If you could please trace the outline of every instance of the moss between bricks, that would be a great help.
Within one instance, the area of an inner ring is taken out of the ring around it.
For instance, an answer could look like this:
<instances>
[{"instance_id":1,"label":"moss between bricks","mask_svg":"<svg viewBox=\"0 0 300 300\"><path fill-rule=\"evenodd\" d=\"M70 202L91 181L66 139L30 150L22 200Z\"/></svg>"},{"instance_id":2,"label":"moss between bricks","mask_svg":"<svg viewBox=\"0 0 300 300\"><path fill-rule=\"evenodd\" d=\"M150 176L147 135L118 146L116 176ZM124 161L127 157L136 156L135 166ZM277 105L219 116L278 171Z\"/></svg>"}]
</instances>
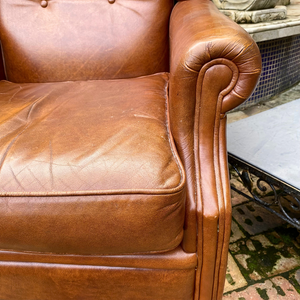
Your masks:
<instances>
[{"instance_id":1,"label":"moss between bricks","mask_svg":"<svg viewBox=\"0 0 300 300\"><path fill-rule=\"evenodd\" d=\"M283 277L290 281L298 293L300 294L300 285L298 281L297 281L295 277L295 272L299 269L296 269L291 275L290 271L289 273L283 275Z\"/></svg>"},{"instance_id":2,"label":"moss between bricks","mask_svg":"<svg viewBox=\"0 0 300 300\"><path fill-rule=\"evenodd\" d=\"M256 250L254 251L249 250L244 239L241 241L236 242L239 250L237 252L231 251L233 255L241 254L249 256L246 260L247 265L247 269L240 266L240 269L243 275L248 282L249 283L253 283L254 281L250 276L254 271L258 273L262 278L266 278L270 274L277 262L281 257L289 258L293 257L288 249L292 247L296 253L300 255L300 249L296 249L293 242L295 238L299 236L299 232L294 228L288 228L280 227L275 230L275 233L272 232L264 233L267 238L274 246L268 246L264 247L259 241L252 239L251 240ZM284 242L284 246L279 249L275 247L277 244ZM278 294L284 293L279 286L278 290ZM237 261L238 265L240 263Z\"/></svg>"},{"instance_id":3,"label":"moss between bricks","mask_svg":"<svg viewBox=\"0 0 300 300\"><path fill-rule=\"evenodd\" d=\"M258 293L261 297L263 300L269 300L269 296L267 294L267 290L265 289L256 288L256 289Z\"/></svg>"},{"instance_id":4,"label":"moss between bricks","mask_svg":"<svg viewBox=\"0 0 300 300\"><path fill-rule=\"evenodd\" d=\"M281 287L273 284L273 287L277 290L277 294L281 295L282 296L286 296L285 292L283 291Z\"/></svg>"}]
</instances>

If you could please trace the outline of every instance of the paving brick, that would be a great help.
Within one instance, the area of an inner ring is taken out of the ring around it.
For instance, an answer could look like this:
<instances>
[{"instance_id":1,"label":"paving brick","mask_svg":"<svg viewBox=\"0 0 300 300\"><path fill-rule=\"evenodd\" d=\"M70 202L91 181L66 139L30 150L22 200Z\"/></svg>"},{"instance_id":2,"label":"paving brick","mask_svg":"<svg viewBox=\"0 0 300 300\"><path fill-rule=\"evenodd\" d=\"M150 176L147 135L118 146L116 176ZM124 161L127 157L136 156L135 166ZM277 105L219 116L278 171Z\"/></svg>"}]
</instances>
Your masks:
<instances>
[{"instance_id":1,"label":"paving brick","mask_svg":"<svg viewBox=\"0 0 300 300\"><path fill-rule=\"evenodd\" d=\"M298 269L295 273L295 278L299 285L300 285L300 269Z\"/></svg>"},{"instance_id":2,"label":"paving brick","mask_svg":"<svg viewBox=\"0 0 300 300\"><path fill-rule=\"evenodd\" d=\"M293 286L289 281L282 277L278 276L279 277L272 278L271 280L267 280L262 283L257 283L248 287L242 291L237 292L235 291L229 294L223 296L223 300L283 300L300 300L300 296L297 292Z\"/></svg>"},{"instance_id":3,"label":"paving brick","mask_svg":"<svg viewBox=\"0 0 300 300\"><path fill-rule=\"evenodd\" d=\"M229 253L228 258L227 271L225 284L224 291L224 292L228 292L236 289L241 288L247 285L247 283L243 276L242 275L237 265L231 255Z\"/></svg>"},{"instance_id":4,"label":"paving brick","mask_svg":"<svg viewBox=\"0 0 300 300\"><path fill-rule=\"evenodd\" d=\"M245 237L244 233L240 230L236 222L234 221L232 221L231 228L231 232L230 243L232 243L238 241L240 239L245 238Z\"/></svg>"},{"instance_id":5,"label":"paving brick","mask_svg":"<svg viewBox=\"0 0 300 300\"><path fill-rule=\"evenodd\" d=\"M271 276L283 273L291 270L299 266L300 266L300 257L296 256L287 258L282 256L279 252L278 254L280 257L276 262L276 264L274 265L272 270L266 273L267 276Z\"/></svg>"},{"instance_id":6,"label":"paving brick","mask_svg":"<svg viewBox=\"0 0 300 300\"><path fill-rule=\"evenodd\" d=\"M283 220L271 213L265 209L251 202L240 205L233 207L233 217L237 223L251 235L255 235L274 228L286 223Z\"/></svg>"},{"instance_id":7,"label":"paving brick","mask_svg":"<svg viewBox=\"0 0 300 300\"><path fill-rule=\"evenodd\" d=\"M275 232L272 232L267 234L268 236L262 234L255 236L251 237L252 240L259 241L264 248L271 247L273 246L274 247L277 249L284 247L284 243L282 241L280 236ZM277 242L275 243L270 241L270 239L272 240L276 239ZM271 238L274 237L274 239Z\"/></svg>"},{"instance_id":8,"label":"paving brick","mask_svg":"<svg viewBox=\"0 0 300 300\"><path fill-rule=\"evenodd\" d=\"M251 256L246 254L239 254L234 256L238 261L241 266L246 270L249 270L248 263L247 261L250 257L251 259Z\"/></svg>"},{"instance_id":9,"label":"paving brick","mask_svg":"<svg viewBox=\"0 0 300 300\"><path fill-rule=\"evenodd\" d=\"M246 241L246 245L249 250L252 251L256 251L255 245L254 247L252 240L251 242L251 239L250 239Z\"/></svg>"},{"instance_id":10,"label":"paving brick","mask_svg":"<svg viewBox=\"0 0 300 300\"><path fill-rule=\"evenodd\" d=\"M250 194L246 188L243 185L237 178L237 176L234 170L231 169L231 177L232 177L231 181L230 181L232 185L240 191L250 196ZM247 202L249 202L249 199L241 195L233 190L231 190L231 196L232 206L234 206Z\"/></svg>"},{"instance_id":11,"label":"paving brick","mask_svg":"<svg viewBox=\"0 0 300 300\"><path fill-rule=\"evenodd\" d=\"M246 280L255 281L290 271L300 266L300 250L293 245L292 240L293 235L289 236L282 230L281 235L275 232L271 232L254 236L248 239L241 240L234 243L229 246L230 252L239 264L241 272Z\"/></svg>"},{"instance_id":12,"label":"paving brick","mask_svg":"<svg viewBox=\"0 0 300 300\"><path fill-rule=\"evenodd\" d=\"M235 253L237 253L240 249L239 244L237 243L232 243L234 244L229 244L229 250Z\"/></svg>"},{"instance_id":13,"label":"paving brick","mask_svg":"<svg viewBox=\"0 0 300 300\"><path fill-rule=\"evenodd\" d=\"M289 281L284 278L280 276L279 276L271 279L274 285L277 290L277 296L280 291L282 293L282 299L288 300L298 300L300 299L300 295ZM281 289L283 292L283 293L279 290ZM270 297L270 299L274 299L272 298ZM274 296L276 295L275 293ZM281 299L281 298L277 298L280 299Z\"/></svg>"}]
</instances>

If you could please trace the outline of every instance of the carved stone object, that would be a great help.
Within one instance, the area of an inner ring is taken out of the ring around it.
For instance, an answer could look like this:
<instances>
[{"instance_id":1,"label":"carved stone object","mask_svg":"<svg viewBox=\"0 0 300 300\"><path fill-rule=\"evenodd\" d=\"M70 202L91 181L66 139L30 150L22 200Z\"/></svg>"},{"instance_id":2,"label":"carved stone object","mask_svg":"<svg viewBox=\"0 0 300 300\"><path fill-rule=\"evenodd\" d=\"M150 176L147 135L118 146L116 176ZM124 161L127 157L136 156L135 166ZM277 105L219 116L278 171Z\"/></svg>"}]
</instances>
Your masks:
<instances>
[{"instance_id":1,"label":"carved stone object","mask_svg":"<svg viewBox=\"0 0 300 300\"><path fill-rule=\"evenodd\" d=\"M219 9L232 10L250 11L257 10L273 8L276 6L279 0L213 0L213 1Z\"/></svg>"},{"instance_id":2,"label":"carved stone object","mask_svg":"<svg viewBox=\"0 0 300 300\"><path fill-rule=\"evenodd\" d=\"M226 10L220 10L220 11L234 21L238 23L254 23L267 22L275 20L281 20L286 18L287 14L287 10L285 6L277 6L276 8L259 10L251 11Z\"/></svg>"},{"instance_id":3,"label":"carved stone object","mask_svg":"<svg viewBox=\"0 0 300 300\"><path fill-rule=\"evenodd\" d=\"M212 0L220 10L223 13L233 20L238 23L252 23L269 22L269 21L286 19L287 15L287 10L285 6L276 6L279 2L283 3L287 3L291 0Z\"/></svg>"},{"instance_id":4,"label":"carved stone object","mask_svg":"<svg viewBox=\"0 0 300 300\"><path fill-rule=\"evenodd\" d=\"M290 5L290 0L279 0L277 3L277 5Z\"/></svg>"}]
</instances>

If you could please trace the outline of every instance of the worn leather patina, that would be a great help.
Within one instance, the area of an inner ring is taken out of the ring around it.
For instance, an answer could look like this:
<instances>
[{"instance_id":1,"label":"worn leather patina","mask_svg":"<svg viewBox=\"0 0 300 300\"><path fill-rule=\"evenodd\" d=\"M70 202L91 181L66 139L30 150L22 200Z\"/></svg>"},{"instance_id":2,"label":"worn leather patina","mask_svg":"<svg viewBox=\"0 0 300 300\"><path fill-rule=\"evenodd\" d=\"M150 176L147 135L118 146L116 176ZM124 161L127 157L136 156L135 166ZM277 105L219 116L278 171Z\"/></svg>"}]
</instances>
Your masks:
<instances>
[{"instance_id":1,"label":"worn leather patina","mask_svg":"<svg viewBox=\"0 0 300 300\"><path fill-rule=\"evenodd\" d=\"M180 1L173 7L172 1L82 0L0 0L0 38L2 50L0 61L0 298L7 300L51 300L55 299L114 300L221 300L225 278L231 219L231 207L226 145L226 113L247 99L255 87L261 70L260 54L256 44L244 30L219 12L210 0L192 0Z\"/></svg>"}]
</instances>

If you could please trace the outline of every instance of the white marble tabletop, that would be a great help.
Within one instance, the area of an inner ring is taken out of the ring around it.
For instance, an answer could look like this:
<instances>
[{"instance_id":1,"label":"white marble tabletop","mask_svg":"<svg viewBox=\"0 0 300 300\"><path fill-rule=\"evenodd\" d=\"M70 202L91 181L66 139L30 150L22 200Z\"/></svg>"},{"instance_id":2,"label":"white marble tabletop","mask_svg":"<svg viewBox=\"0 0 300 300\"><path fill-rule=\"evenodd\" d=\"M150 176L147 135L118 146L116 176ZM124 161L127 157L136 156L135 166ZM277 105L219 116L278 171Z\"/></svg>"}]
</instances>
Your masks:
<instances>
[{"instance_id":1,"label":"white marble tabletop","mask_svg":"<svg viewBox=\"0 0 300 300\"><path fill-rule=\"evenodd\" d=\"M227 134L227 141L228 151L245 161L297 188L300 189L300 99L298 99L252 116L235 122L228 125Z\"/></svg>"}]
</instances>

